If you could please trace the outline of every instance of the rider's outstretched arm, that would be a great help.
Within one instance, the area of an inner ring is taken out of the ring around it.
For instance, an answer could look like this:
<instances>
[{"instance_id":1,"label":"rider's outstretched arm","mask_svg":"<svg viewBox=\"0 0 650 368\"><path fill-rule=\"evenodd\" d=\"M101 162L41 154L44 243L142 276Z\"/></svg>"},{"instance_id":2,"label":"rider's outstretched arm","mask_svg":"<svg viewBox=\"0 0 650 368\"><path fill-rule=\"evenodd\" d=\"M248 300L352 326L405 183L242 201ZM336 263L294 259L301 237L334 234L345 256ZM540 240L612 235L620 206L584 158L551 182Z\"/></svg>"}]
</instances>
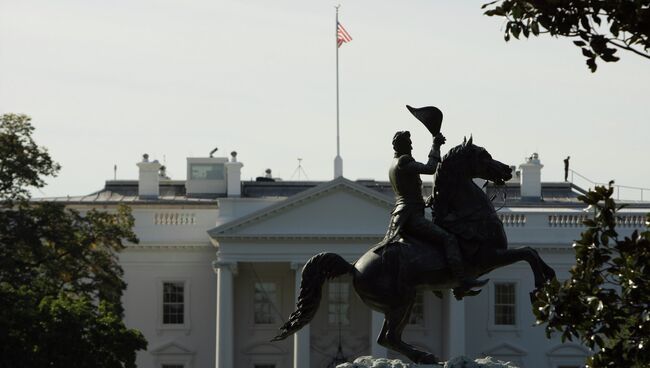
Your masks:
<instances>
[{"instance_id":1,"label":"rider's outstretched arm","mask_svg":"<svg viewBox=\"0 0 650 368\"><path fill-rule=\"evenodd\" d=\"M435 174L438 164L441 160L440 150L440 146L444 144L445 140L444 136L440 133L434 137L434 142L428 156L428 160L426 164L421 163L416 161L412 158L407 162L402 163L403 168L408 172L420 174L426 174L431 175Z\"/></svg>"}]
</instances>

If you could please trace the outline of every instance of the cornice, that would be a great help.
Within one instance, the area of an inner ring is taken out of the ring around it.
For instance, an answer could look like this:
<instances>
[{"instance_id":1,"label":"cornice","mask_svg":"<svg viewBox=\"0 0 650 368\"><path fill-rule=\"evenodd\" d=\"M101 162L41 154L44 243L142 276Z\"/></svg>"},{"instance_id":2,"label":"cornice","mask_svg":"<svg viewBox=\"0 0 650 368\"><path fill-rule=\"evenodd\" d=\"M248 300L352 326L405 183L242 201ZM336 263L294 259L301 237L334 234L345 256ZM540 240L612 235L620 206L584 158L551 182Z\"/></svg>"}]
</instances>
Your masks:
<instances>
[{"instance_id":1,"label":"cornice","mask_svg":"<svg viewBox=\"0 0 650 368\"><path fill-rule=\"evenodd\" d=\"M359 240L378 241L382 239L384 235L368 234L218 234L215 238L219 241L256 240L260 241L267 240L274 240L272 241L281 240Z\"/></svg>"},{"instance_id":2,"label":"cornice","mask_svg":"<svg viewBox=\"0 0 650 368\"><path fill-rule=\"evenodd\" d=\"M147 243L131 244L127 244L124 251L136 250L141 251L141 250L148 251L175 251L179 250L190 251L197 251L209 249L213 249L212 243L207 242L205 243Z\"/></svg>"}]
</instances>

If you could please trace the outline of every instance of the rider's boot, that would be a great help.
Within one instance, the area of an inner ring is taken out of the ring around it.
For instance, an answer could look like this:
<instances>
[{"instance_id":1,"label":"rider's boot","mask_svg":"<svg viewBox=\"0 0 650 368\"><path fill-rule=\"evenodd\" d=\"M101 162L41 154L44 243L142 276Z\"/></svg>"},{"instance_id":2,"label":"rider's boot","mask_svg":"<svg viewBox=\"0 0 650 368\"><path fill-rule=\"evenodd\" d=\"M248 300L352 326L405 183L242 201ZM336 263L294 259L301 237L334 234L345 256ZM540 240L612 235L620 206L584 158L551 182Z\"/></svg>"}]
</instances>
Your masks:
<instances>
[{"instance_id":1,"label":"rider's boot","mask_svg":"<svg viewBox=\"0 0 650 368\"><path fill-rule=\"evenodd\" d=\"M485 285L490 280L486 279L481 280L473 278L467 277L464 269L462 255L457 241L453 235L449 234L444 242L446 258L453 276L461 282L460 290L470 290L473 288L479 288Z\"/></svg>"}]
</instances>

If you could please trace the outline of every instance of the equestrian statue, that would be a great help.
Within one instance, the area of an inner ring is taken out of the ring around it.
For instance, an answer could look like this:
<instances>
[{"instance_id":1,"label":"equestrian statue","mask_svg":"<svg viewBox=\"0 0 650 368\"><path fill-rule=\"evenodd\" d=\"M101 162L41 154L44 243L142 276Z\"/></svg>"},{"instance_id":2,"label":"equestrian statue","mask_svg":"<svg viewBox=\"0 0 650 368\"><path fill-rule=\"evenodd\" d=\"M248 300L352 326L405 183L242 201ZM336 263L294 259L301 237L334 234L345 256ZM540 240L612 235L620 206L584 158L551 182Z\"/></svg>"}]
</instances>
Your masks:
<instances>
[{"instance_id":1,"label":"equestrian statue","mask_svg":"<svg viewBox=\"0 0 650 368\"><path fill-rule=\"evenodd\" d=\"M441 159L440 148L447 140L440 132L443 115L436 107L413 108L407 105L408 110L425 125L433 137L433 145L426 163L417 162L411 155L412 145L409 131L398 131L393 138L394 159L389 170L389 178L396 197L385 238L351 264L335 253L320 253L308 260L302 271L302 278L297 307L273 341L282 340L298 331L312 320L320 304L322 287L326 280L347 274L352 275L354 289L368 307L385 315L384 322L377 340L379 344L402 354L416 363L426 364L438 363L438 357L402 341L402 333L409 319L417 290L424 289L430 290L440 296L442 291L451 289L457 299L478 294L488 280L477 278L495 269L525 260L531 267L536 289L556 276L554 270L543 261L535 249L528 247L509 249L505 232L491 200L472 179L480 178L501 186L512 177L510 167L494 159L484 148L474 145L472 137L452 149ZM420 174L435 175L433 194L424 201ZM432 221L425 217L425 210L429 206L433 211Z\"/></svg>"}]
</instances>

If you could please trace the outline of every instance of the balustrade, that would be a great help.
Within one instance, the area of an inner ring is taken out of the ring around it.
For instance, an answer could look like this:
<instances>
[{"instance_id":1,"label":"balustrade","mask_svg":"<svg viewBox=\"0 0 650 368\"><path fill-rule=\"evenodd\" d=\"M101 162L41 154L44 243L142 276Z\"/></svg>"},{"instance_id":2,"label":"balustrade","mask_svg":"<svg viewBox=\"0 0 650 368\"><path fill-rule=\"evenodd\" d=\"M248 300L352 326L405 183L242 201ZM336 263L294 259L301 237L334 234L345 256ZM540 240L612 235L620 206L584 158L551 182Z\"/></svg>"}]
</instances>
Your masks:
<instances>
[{"instance_id":1,"label":"balustrade","mask_svg":"<svg viewBox=\"0 0 650 368\"><path fill-rule=\"evenodd\" d=\"M153 221L154 225L196 225L196 217L194 213L172 212L159 212L154 214Z\"/></svg>"}]
</instances>

